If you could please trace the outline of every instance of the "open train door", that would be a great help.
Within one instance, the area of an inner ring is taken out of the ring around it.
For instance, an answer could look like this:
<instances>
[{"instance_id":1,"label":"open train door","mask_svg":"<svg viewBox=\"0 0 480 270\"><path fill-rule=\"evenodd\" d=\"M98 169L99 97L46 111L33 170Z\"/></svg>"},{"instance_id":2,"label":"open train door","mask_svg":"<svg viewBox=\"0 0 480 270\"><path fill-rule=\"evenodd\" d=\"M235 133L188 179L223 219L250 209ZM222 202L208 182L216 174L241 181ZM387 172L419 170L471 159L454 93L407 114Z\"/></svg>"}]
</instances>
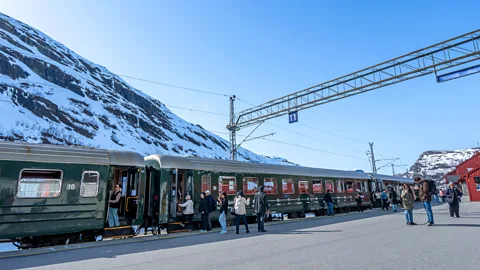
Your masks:
<instances>
[{"instance_id":1,"label":"open train door","mask_svg":"<svg viewBox=\"0 0 480 270\"><path fill-rule=\"evenodd\" d=\"M194 199L194 180L193 182L194 176L194 171L192 170L190 170L186 172L186 195L190 195L192 199L193 201Z\"/></svg>"}]
</instances>

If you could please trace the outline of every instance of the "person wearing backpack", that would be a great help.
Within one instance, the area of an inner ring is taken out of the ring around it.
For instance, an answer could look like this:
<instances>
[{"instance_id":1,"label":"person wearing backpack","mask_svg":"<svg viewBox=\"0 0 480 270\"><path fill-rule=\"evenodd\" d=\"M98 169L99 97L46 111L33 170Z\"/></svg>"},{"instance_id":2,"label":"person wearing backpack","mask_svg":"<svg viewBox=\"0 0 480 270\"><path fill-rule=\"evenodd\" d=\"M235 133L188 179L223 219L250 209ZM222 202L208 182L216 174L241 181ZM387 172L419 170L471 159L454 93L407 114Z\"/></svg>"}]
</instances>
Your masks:
<instances>
[{"instance_id":1,"label":"person wearing backpack","mask_svg":"<svg viewBox=\"0 0 480 270\"><path fill-rule=\"evenodd\" d=\"M258 232L267 232L264 227L265 215L269 213L270 209L269 208L268 198L267 198L265 193L264 192L264 187L260 185L259 191L255 194L254 199L254 210L257 216Z\"/></svg>"},{"instance_id":2,"label":"person wearing backpack","mask_svg":"<svg viewBox=\"0 0 480 270\"><path fill-rule=\"evenodd\" d=\"M446 190L445 195L447 201L449 205L450 218L454 218L454 216L460 219L459 210L459 204L461 200L462 195L463 195L461 191L456 187L455 187L453 182L451 182L448 189Z\"/></svg>"},{"instance_id":3,"label":"person wearing backpack","mask_svg":"<svg viewBox=\"0 0 480 270\"><path fill-rule=\"evenodd\" d=\"M432 195L433 195L432 189L437 187L433 187L433 183L432 185L429 180L423 179L423 181L420 177L416 177L415 181L419 187L419 198L422 202L425 209L427 213L428 220L426 224L428 226L434 226L434 221L433 212L431 206Z\"/></svg>"}]
</instances>

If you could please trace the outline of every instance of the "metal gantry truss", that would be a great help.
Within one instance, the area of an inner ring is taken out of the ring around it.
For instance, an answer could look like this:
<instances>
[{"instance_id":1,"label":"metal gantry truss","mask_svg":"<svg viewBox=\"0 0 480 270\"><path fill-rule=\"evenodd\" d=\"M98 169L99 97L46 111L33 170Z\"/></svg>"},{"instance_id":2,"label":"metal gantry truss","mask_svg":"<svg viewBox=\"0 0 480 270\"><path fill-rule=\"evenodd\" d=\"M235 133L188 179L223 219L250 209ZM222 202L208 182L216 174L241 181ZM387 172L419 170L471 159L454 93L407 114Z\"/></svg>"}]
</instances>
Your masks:
<instances>
[{"instance_id":1,"label":"metal gantry truss","mask_svg":"<svg viewBox=\"0 0 480 270\"><path fill-rule=\"evenodd\" d=\"M267 120L285 115L291 112L303 110L320 105L370 91L404 81L434 73L454 67L480 60L480 29L475 31L456 37L384 62L338 78L279 98L235 114L231 108L231 120L226 129L230 130L231 143L235 143L235 132L242 128L257 124ZM236 159L236 153L232 152L232 159ZM232 146L232 150L236 148Z\"/></svg>"}]
</instances>

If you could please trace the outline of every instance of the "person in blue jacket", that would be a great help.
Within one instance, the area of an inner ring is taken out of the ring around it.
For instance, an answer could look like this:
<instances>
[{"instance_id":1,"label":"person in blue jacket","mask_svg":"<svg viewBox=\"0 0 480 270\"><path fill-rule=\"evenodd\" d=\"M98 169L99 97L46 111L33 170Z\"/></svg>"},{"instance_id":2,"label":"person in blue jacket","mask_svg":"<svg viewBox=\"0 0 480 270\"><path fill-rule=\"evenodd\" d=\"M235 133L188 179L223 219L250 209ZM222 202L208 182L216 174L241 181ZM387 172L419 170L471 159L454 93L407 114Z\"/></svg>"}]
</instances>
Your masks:
<instances>
[{"instance_id":1,"label":"person in blue jacket","mask_svg":"<svg viewBox=\"0 0 480 270\"><path fill-rule=\"evenodd\" d=\"M445 193L445 196L447 201L449 205L450 217L454 219L454 215L458 218L460 218L459 211L459 203L461 202L461 198L463 195L461 191L451 182Z\"/></svg>"},{"instance_id":2,"label":"person in blue jacket","mask_svg":"<svg viewBox=\"0 0 480 270\"><path fill-rule=\"evenodd\" d=\"M389 210L388 203L388 198L387 191L386 189L381 193L381 197L380 195L382 202L382 210L386 209L387 211Z\"/></svg>"}]
</instances>

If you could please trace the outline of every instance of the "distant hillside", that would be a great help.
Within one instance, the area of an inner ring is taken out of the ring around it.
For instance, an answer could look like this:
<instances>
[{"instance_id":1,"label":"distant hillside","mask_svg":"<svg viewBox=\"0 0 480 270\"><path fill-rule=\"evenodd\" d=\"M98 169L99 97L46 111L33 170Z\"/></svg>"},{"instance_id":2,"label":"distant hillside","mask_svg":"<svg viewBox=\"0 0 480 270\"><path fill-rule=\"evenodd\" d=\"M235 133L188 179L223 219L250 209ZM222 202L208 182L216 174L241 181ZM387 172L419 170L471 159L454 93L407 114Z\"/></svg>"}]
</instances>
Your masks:
<instances>
[{"instance_id":1,"label":"distant hillside","mask_svg":"<svg viewBox=\"0 0 480 270\"><path fill-rule=\"evenodd\" d=\"M145 94L131 86L106 68L89 61L48 36L32 27L0 13L0 109L2 113L0 120L0 140L19 141L53 144L87 146L98 148L132 150L144 155L153 154L167 154L225 159L230 159L229 142L197 125L187 122L173 113L161 102ZM242 148L238 152L238 160L262 163L291 164L284 159L264 157Z\"/></svg>"},{"instance_id":2,"label":"distant hillside","mask_svg":"<svg viewBox=\"0 0 480 270\"><path fill-rule=\"evenodd\" d=\"M471 148L469 149L458 150L444 151L427 151L421 154L417 161L412 165L408 173L407 177L416 177L418 176L432 179L441 182L445 174L455 169L455 166L468 159L472 157L476 152L480 151L480 148Z\"/></svg>"}]
</instances>

